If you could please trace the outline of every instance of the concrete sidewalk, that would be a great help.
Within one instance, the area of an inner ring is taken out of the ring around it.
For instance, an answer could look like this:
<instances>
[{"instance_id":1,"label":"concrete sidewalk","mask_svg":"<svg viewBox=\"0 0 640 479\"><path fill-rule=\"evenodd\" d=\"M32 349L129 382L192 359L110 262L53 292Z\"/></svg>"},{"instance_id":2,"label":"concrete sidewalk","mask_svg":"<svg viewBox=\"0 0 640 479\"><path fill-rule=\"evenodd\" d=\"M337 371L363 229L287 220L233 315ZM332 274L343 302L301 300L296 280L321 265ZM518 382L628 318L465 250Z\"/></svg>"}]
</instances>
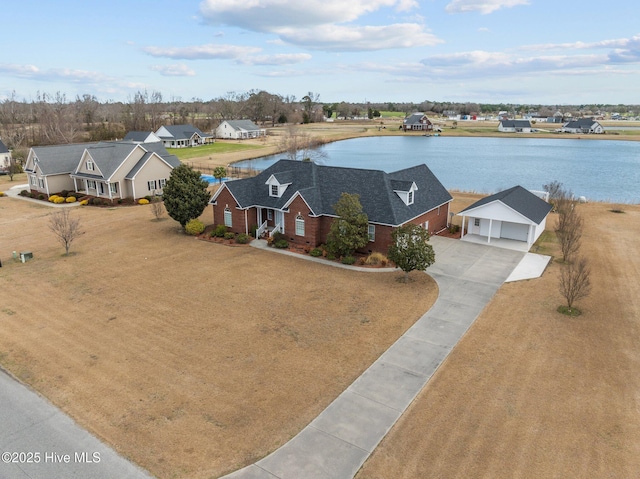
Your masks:
<instances>
[{"instance_id":1,"label":"concrete sidewalk","mask_svg":"<svg viewBox=\"0 0 640 479\"><path fill-rule=\"evenodd\" d=\"M106 479L148 479L152 477L146 472L129 462L78 425L65 414L41 397L0 370L0 452L3 456L0 460L0 478L23 479L77 478Z\"/></svg>"},{"instance_id":2,"label":"concrete sidewalk","mask_svg":"<svg viewBox=\"0 0 640 479\"><path fill-rule=\"evenodd\" d=\"M231 479L330 479L352 478L379 443L414 399L523 257L523 252L498 248L433 236L431 241L436 253L436 263L427 270L439 285L439 296L433 307L425 314L313 421L286 444L258 462L224 477Z\"/></svg>"}]
</instances>

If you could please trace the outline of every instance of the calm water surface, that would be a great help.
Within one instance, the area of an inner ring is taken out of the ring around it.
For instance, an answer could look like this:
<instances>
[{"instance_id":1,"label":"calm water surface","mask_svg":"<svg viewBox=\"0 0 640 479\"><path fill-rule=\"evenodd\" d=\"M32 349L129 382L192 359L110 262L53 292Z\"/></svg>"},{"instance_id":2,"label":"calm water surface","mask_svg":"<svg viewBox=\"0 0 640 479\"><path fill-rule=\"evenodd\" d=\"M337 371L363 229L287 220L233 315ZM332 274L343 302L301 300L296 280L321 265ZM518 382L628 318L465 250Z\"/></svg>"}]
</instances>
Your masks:
<instances>
[{"instance_id":1,"label":"calm water surface","mask_svg":"<svg viewBox=\"0 0 640 479\"><path fill-rule=\"evenodd\" d=\"M324 165L377 169L389 172L424 163L432 170L446 188L487 193L491 193L517 185L530 189L542 190L542 185L556 179L578 196L584 196L591 200L627 203L640 203L640 142L629 141L510 138L480 138L399 136L395 137L370 137L346 140L327 144L322 148L327 156L316 162ZM280 154L239 163L238 165L262 170L284 156Z\"/></svg>"}]
</instances>

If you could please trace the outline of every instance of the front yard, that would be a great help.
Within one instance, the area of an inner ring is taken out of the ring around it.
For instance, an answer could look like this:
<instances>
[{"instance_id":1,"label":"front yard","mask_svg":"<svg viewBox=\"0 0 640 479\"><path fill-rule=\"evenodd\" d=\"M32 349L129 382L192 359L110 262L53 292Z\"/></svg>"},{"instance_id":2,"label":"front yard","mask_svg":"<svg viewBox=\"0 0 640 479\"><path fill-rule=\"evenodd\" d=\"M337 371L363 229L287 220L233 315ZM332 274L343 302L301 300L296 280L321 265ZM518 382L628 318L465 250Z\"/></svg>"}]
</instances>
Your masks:
<instances>
[{"instance_id":1,"label":"front yard","mask_svg":"<svg viewBox=\"0 0 640 479\"><path fill-rule=\"evenodd\" d=\"M11 198L0 198L0 288L3 300L0 309L0 364L72 416L77 422L159 478L212 478L249 464L277 448L302 429L431 306L438 292L435 283L425 274L413 273L414 282L403 285L395 280L401 273L372 274L349 271L255 249L249 246L232 248L199 240L182 234L173 220L155 221L148 205L131 208L74 208L86 233L75 241L67 258L46 227L52 208ZM32 251L35 258L24 264L11 261L11 251ZM207 210L201 219L210 223L211 212Z\"/></svg>"}]
</instances>

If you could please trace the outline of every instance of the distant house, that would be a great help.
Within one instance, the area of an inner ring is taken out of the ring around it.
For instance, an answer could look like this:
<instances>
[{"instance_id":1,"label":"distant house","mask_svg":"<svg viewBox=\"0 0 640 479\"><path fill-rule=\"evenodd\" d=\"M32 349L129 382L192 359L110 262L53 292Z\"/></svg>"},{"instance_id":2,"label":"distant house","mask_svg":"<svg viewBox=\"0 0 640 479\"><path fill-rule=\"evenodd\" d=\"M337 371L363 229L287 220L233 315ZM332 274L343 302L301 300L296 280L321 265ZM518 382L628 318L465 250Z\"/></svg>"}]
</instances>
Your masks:
<instances>
[{"instance_id":1,"label":"distant house","mask_svg":"<svg viewBox=\"0 0 640 479\"><path fill-rule=\"evenodd\" d=\"M564 124L561 130L562 132L571 133L575 133L588 134L592 133L597 134L601 134L605 132L601 124L597 121L591 118L580 118L582 119L573 120L568 122Z\"/></svg>"},{"instance_id":2,"label":"distant house","mask_svg":"<svg viewBox=\"0 0 640 479\"><path fill-rule=\"evenodd\" d=\"M433 124L427 117L424 113L416 112L409 116L404 119L402 127L403 131L433 131Z\"/></svg>"},{"instance_id":3,"label":"distant house","mask_svg":"<svg viewBox=\"0 0 640 479\"><path fill-rule=\"evenodd\" d=\"M501 120L497 129L501 132L531 133L531 124L530 120Z\"/></svg>"},{"instance_id":4,"label":"distant house","mask_svg":"<svg viewBox=\"0 0 640 479\"><path fill-rule=\"evenodd\" d=\"M4 143L0 139L0 174L4 174L9 172L9 168L11 164L11 153Z\"/></svg>"},{"instance_id":5,"label":"distant house","mask_svg":"<svg viewBox=\"0 0 640 479\"><path fill-rule=\"evenodd\" d=\"M243 139L258 138L262 136L266 136L266 129L259 128L255 123L250 120L225 120L216 128L215 133L217 138L226 139Z\"/></svg>"},{"instance_id":6,"label":"distant house","mask_svg":"<svg viewBox=\"0 0 640 479\"><path fill-rule=\"evenodd\" d=\"M528 250L545 229L547 216L552 209L551 205L533 193L520 186L516 186L507 190L485 197L458 213L462 218L462 238L465 238L465 224L468 217L467 235L477 235L486 238L489 244L492 238L502 238L525 242Z\"/></svg>"},{"instance_id":7,"label":"distant house","mask_svg":"<svg viewBox=\"0 0 640 479\"><path fill-rule=\"evenodd\" d=\"M449 207L452 197L425 164L389 173L376 170L322 166L313 163L288 160L281 160L254 177L223 183L211 199L214 212L214 224L224 224L233 232L248 233L254 225L257 229L256 236L281 232L292 242L310 248L325 243L330 226L336 214L333 208L343 193L357 194L369 221L369 244L362 250L386 252L391 242L391 232L396 228L407 223L418 224L433 233L446 228L449 215Z\"/></svg>"},{"instance_id":8,"label":"distant house","mask_svg":"<svg viewBox=\"0 0 640 479\"><path fill-rule=\"evenodd\" d=\"M123 140L126 141L132 141L138 143L145 143L162 142L161 138L157 136L154 132L132 131L127 133Z\"/></svg>"},{"instance_id":9,"label":"distant house","mask_svg":"<svg viewBox=\"0 0 640 479\"><path fill-rule=\"evenodd\" d=\"M214 142L215 140L213 135L204 134L200 129L188 124L182 125L170 125L160 127L154 134L159 137L166 148L174 148L195 147Z\"/></svg>"},{"instance_id":10,"label":"distant house","mask_svg":"<svg viewBox=\"0 0 640 479\"><path fill-rule=\"evenodd\" d=\"M168 153L161 143L140 143L120 141L37 147L31 148L24 169L27 174L31 191L48 196L66 190L111 200L123 198L137 198L162 193L162 188L168 179L173 168L180 164L178 158Z\"/></svg>"}]
</instances>

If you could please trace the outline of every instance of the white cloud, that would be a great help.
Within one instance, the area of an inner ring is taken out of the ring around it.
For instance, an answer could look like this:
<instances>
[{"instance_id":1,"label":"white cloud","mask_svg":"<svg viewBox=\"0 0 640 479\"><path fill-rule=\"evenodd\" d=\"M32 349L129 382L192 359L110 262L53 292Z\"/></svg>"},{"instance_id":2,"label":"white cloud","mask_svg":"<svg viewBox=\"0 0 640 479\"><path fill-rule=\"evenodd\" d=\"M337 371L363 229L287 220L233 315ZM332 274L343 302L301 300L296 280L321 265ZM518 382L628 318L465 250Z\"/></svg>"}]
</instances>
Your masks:
<instances>
[{"instance_id":1,"label":"white cloud","mask_svg":"<svg viewBox=\"0 0 640 479\"><path fill-rule=\"evenodd\" d=\"M300 53L296 54L282 54L266 55L242 57L237 60L237 63L248 65L285 65L301 63L310 60L312 56L306 53Z\"/></svg>"},{"instance_id":2,"label":"white cloud","mask_svg":"<svg viewBox=\"0 0 640 479\"><path fill-rule=\"evenodd\" d=\"M394 24L386 26L374 26L348 27L336 25L326 26L308 29L280 29L279 33L283 41L313 49L331 51L367 51L396 48L406 48L429 45L433 45L443 42L434 35L424 31L422 26L415 24Z\"/></svg>"},{"instance_id":3,"label":"white cloud","mask_svg":"<svg viewBox=\"0 0 640 479\"><path fill-rule=\"evenodd\" d=\"M200 3L200 12L208 23L216 25L222 24L237 27L251 31L275 34L284 42L312 49L332 51L366 51L396 48L406 48L425 45L433 45L440 42L433 34L426 32L421 22L368 26L353 23L364 15L372 13L384 8L404 13L419 7L418 0L351 0L347 2L343 0L310 0L295 2L288 0L248 0L241 2L230 0L206 0Z\"/></svg>"},{"instance_id":4,"label":"white cloud","mask_svg":"<svg viewBox=\"0 0 640 479\"><path fill-rule=\"evenodd\" d=\"M195 76L195 71L189 68L183 64L175 64L171 65L158 65L150 66L151 70L159 72L162 76Z\"/></svg>"},{"instance_id":5,"label":"white cloud","mask_svg":"<svg viewBox=\"0 0 640 479\"><path fill-rule=\"evenodd\" d=\"M108 77L100 73L90 71L65 68L57 68L42 70L36 66L32 65L4 64L0 64L0 72L12 76L19 78L36 80L41 81L55 81L62 80L69 81L73 83L79 83L83 82L94 83L105 81Z\"/></svg>"},{"instance_id":6,"label":"white cloud","mask_svg":"<svg viewBox=\"0 0 640 479\"><path fill-rule=\"evenodd\" d=\"M200 12L207 22L213 24L223 24L240 27L249 30L264 32L270 32L279 27L299 28L326 24L351 22L366 14L374 12L382 8L396 7L397 11L405 11L418 6L418 2L414 0L351 0L347 2L343 0L308 0L302 1L280 0L245 0L241 2L234 0L203 0L200 5Z\"/></svg>"},{"instance_id":7,"label":"white cloud","mask_svg":"<svg viewBox=\"0 0 640 479\"><path fill-rule=\"evenodd\" d=\"M613 63L634 63L640 61L640 35L636 35L630 38L611 39L594 42L583 42L581 41L569 43L553 44L540 44L521 47L520 50L529 51L568 50L599 50L604 49L609 50L608 59Z\"/></svg>"},{"instance_id":8,"label":"white cloud","mask_svg":"<svg viewBox=\"0 0 640 479\"><path fill-rule=\"evenodd\" d=\"M529 0L453 0L446 6L445 10L449 13L456 13L479 12L482 14L489 14L502 8L508 8L521 5L529 5Z\"/></svg>"},{"instance_id":9,"label":"white cloud","mask_svg":"<svg viewBox=\"0 0 640 479\"><path fill-rule=\"evenodd\" d=\"M143 51L154 57L161 57L177 59L187 59L191 60L200 59L233 59L257 53L262 49L255 47L251 47L221 44L206 44L202 45L183 47L161 47L151 46L142 48Z\"/></svg>"}]
</instances>

